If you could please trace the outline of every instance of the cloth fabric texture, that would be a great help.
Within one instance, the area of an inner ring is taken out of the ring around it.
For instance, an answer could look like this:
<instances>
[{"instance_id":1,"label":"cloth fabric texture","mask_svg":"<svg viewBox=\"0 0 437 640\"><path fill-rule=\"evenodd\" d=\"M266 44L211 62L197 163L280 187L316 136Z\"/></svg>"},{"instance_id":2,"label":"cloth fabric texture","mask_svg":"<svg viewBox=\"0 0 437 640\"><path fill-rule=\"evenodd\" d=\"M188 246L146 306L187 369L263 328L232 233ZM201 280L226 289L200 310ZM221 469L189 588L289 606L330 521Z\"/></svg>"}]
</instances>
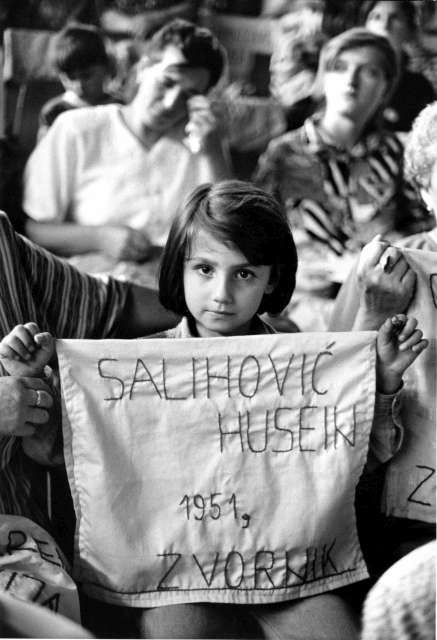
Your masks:
<instances>
[{"instance_id":1,"label":"cloth fabric texture","mask_svg":"<svg viewBox=\"0 0 437 640\"><path fill-rule=\"evenodd\" d=\"M374 420L369 445L369 455L368 462L373 466L387 462L400 448L402 440L403 431L399 413L398 397L396 393L388 395L375 392L375 401ZM196 337L190 325L190 320L184 316L176 327L145 337L148 338L168 338L172 339ZM250 335L267 334L277 333L273 327L258 316L254 316L252 324Z\"/></svg>"},{"instance_id":2,"label":"cloth fabric texture","mask_svg":"<svg viewBox=\"0 0 437 640\"><path fill-rule=\"evenodd\" d=\"M0 334L2 338L18 324L33 321L37 323L42 331L48 331L57 337L72 338L96 338L109 337L113 334L125 304L129 285L107 278L96 278L82 273L25 238L15 233L6 215L0 211L0 271L2 275L0 282ZM31 486L27 473L28 467L20 443L20 438L0 435L0 512L4 514L23 515L41 524L42 513L29 498Z\"/></svg>"},{"instance_id":3,"label":"cloth fabric texture","mask_svg":"<svg viewBox=\"0 0 437 640\"><path fill-rule=\"evenodd\" d=\"M358 637L358 622L352 608L336 593L325 593L320 595L278 604L249 606L241 605L189 604L143 609L116 607L109 612L111 616L122 617L132 630L141 637L166 638L198 638L215 637L230 638L237 637L297 640L352 640ZM195 338L188 319L184 317L176 327L146 338ZM277 333L270 325L255 315L251 329L251 335Z\"/></svg>"},{"instance_id":4,"label":"cloth fabric texture","mask_svg":"<svg viewBox=\"0 0 437 640\"><path fill-rule=\"evenodd\" d=\"M370 591L364 604L362 640L430 640L435 637L436 547L434 541L416 549L397 562L385 573Z\"/></svg>"},{"instance_id":5,"label":"cloth fabric texture","mask_svg":"<svg viewBox=\"0 0 437 640\"><path fill-rule=\"evenodd\" d=\"M214 178L205 167L200 154L192 154L183 143L185 134L183 126L176 127L163 136L149 149L126 127L120 105L105 105L72 110L60 115L32 153L25 168L23 208L33 220L57 222L69 221L85 225L125 225L146 231L153 244L160 246L164 244L172 221L181 202L197 186Z\"/></svg>"}]
</instances>

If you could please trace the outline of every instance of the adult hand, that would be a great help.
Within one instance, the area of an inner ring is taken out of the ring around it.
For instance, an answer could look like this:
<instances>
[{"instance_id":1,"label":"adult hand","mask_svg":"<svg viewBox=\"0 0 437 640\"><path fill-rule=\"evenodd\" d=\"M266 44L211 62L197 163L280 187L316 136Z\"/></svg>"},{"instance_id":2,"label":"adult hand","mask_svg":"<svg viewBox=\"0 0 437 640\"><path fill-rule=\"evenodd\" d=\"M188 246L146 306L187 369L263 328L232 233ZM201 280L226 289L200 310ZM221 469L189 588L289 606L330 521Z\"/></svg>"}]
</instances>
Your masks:
<instances>
[{"instance_id":1,"label":"adult hand","mask_svg":"<svg viewBox=\"0 0 437 640\"><path fill-rule=\"evenodd\" d=\"M103 253L119 261L124 260L139 262L145 261L150 256L151 244L147 236L143 231L124 226L109 226L96 227L96 232L98 235L98 246Z\"/></svg>"},{"instance_id":2,"label":"adult hand","mask_svg":"<svg viewBox=\"0 0 437 640\"><path fill-rule=\"evenodd\" d=\"M53 399L50 388L44 380L38 378L5 376L0 378L0 434L4 436L33 436L40 425L47 423L49 419L49 410L53 404Z\"/></svg>"},{"instance_id":3,"label":"adult hand","mask_svg":"<svg viewBox=\"0 0 437 640\"><path fill-rule=\"evenodd\" d=\"M416 274L411 268L400 250L381 240L379 236L377 236L364 247L361 253L357 269L357 275L360 291L360 309L374 324L373 328L379 328L380 324L393 314L405 312L409 305L414 294L416 279Z\"/></svg>"},{"instance_id":4,"label":"adult hand","mask_svg":"<svg viewBox=\"0 0 437 640\"><path fill-rule=\"evenodd\" d=\"M220 144L221 133L223 133L223 126L224 116L223 109L217 101L213 101L205 95L195 95L188 100L188 109L189 119L185 129L187 136L186 144L193 153L206 152L210 150L214 150L216 146Z\"/></svg>"},{"instance_id":5,"label":"adult hand","mask_svg":"<svg viewBox=\"0 0 437 640\"><path fill-rule=\"evenodd\" d=\"M16 325L10 333L6 335L0 343L0 358L3 365L10 375L17 376L24 376L39 377L43 375L44 368L49 362L53 356L55 351L55 339L47 332L40 332L38 325L32 321L28 323Z\"/></svg>"}]
</instances>

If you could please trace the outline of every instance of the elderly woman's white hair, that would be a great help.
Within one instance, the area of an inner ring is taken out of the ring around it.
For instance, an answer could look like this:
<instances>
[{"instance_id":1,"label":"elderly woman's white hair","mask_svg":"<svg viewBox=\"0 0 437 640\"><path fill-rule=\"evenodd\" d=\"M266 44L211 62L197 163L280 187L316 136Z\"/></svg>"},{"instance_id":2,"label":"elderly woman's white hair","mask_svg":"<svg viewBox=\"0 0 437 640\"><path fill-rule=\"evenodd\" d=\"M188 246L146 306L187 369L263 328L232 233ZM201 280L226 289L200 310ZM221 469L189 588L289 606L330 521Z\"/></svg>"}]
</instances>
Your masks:
<instances>
[{"instance_id":1,"label":"elderly woman's white hair","mask_svg":"<svg viewBox=\"0 0 437 640\"><path fill-rule=\"evenodd\" d=\"M410 180L418 187L422 189L428 189L433 168L437 160L437 100L423 109L416 118L413 123L412 128L406 143L404 155L405 161L405 175Z\"/></svg>"}]
</instances>

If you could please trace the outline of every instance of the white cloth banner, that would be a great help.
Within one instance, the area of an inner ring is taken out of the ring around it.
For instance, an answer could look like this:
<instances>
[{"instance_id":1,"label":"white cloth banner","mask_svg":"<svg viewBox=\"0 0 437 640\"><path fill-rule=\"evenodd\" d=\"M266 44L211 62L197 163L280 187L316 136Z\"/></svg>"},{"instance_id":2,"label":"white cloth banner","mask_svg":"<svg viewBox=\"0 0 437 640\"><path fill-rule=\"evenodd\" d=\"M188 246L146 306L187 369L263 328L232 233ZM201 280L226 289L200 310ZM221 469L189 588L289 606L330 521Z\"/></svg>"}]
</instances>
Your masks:
<instances>
[{"instance_id":1,"label":"white cloth banner","mask_svg":"<svg viewBox=\"0 0 437 640\"><path fill-rule=\"evenodd\" d=\"M0 515L0 594L6 594L23 601L29 601L55 612L60 613L76 622L80 622L79 600L76 586L68 572L68 563L53 539L43 528L25 517L9 515Z\"/></svg>"},{"instance_id":2,"label":"white cloth banner","mask_svg":"<svg viewBox=\"0 0 437 640\"><path fill-rule=\"evenodd\" d=\"M418 319L418 324L424 335L429 341L429 346L404 374L404 387L401 393L401 416L404 429L404 437L401 450L391 461L387 469L384 502L384 511L391 515L422 520L431 523L435 522L436 479L435 475L436 463L437 391L437 253L403 248L403 254L417 276L415 295L406 313Z\"/></svg>"},{"instance_id":3,"label":"white cloth banner","mask_svg":"<svg viewBox=\"0 0 437 640\"><path fill-rule=\"evenodd\" d=\"M365 578L368 574L357 538L354 507L355 489L366 459L374 405L375 371L375 332L349 334L331 333L264 335L232 338L116 341L57 340L64 404L64 436L66 461L77 517L74 575L88 594L111 603L145 607L187 602L268 603L318 594Z\"/></svg>"}]
</instances>

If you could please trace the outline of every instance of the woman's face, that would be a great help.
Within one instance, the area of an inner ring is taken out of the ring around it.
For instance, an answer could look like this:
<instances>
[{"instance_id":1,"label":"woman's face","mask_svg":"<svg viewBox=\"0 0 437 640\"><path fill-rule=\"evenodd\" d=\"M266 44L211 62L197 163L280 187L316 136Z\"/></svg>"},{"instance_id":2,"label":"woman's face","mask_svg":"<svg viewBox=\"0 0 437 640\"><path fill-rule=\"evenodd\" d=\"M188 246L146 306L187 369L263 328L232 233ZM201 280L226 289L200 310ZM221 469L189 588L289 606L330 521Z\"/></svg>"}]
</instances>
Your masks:
<instances>
[{"instance_id":1,"label":"woman's face","mask_svg":"<svg viewBox=\"0 0 437 640\"><path fill-rule=\"evenodd\" d=\"M342 51L334 61L331 69L326 71L324 76L323 87L326 103L326 111L333 115L343 116L364 124L368 122L384 101L387 88L387 81L381 63L381 55L379 51L371 46L364 46Z\"/></svg>"},{"instance_id":2,"label":"woman's face","mask_svg":"<svg viewBox=\"0 0 437 640\"><path fill-rule=\"evenodd\" d=\"M412 35L404 12L402 8L402 2L398 0L382 0L377 2L368 15L365 26L374 33L386 36L391 42L396 49L400 50L404 44L410 40Z\"/></svg>"}]
</instances>

